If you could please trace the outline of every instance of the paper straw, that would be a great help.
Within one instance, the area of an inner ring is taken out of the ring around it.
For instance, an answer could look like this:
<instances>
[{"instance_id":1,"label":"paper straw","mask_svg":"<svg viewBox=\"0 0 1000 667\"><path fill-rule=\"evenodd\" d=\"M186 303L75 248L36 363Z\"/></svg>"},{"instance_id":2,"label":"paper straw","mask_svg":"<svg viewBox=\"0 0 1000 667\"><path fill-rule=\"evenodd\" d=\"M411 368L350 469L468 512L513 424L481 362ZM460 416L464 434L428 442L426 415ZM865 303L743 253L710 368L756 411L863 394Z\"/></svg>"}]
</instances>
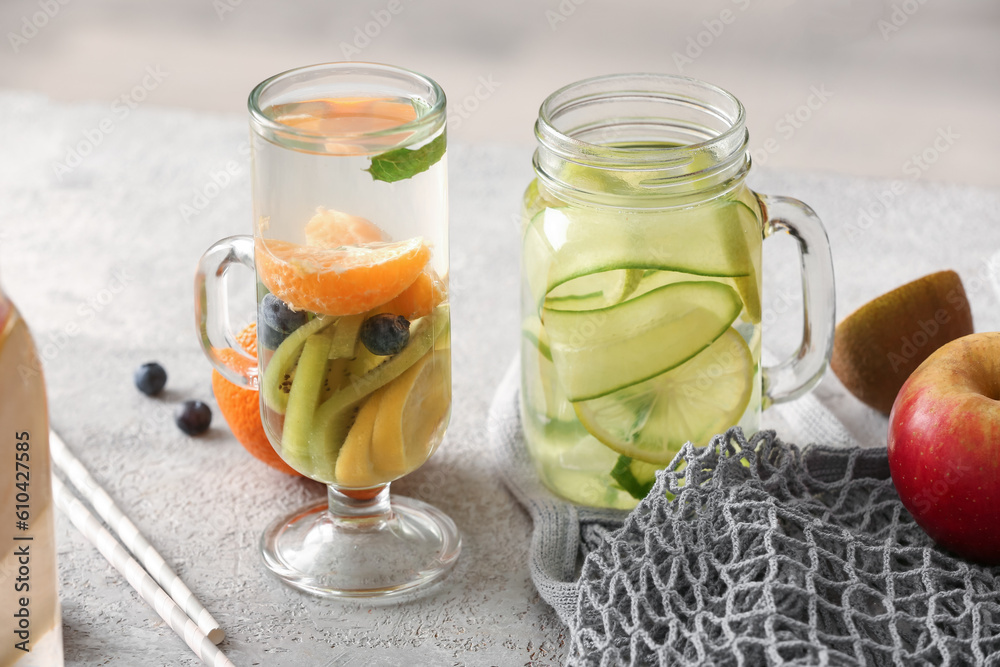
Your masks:
<instances>
[{"instance_id":1,"label":"paper straw","mask_svg":"<svg viewBox=\"0 0 1000 667\"><path fill-rule=\"evenodd\" d=\"M135 556L151 576L215 644L220 643L226 635L218 623L132 522L121 510L54 431L50 431L50 449L53 462L66 476L103 519L118 535L120 540Z\"/></svg>"},{"instance_id":2,"label":"paper straw","mask_svg":"<svg viewBox=\"0 0 1000 667\"><path fill-rule=\"evenodd\" d=\"M163 620L179 635L202 661L211 667L236 667L233 663L224 655L164 590L160 588L143 568L100 523L80 501L66 488L58 477L53 476L53 490L57 506L66 514L77 528L127 580L146 602L152 606Z\"/></svg>"}]
</instances>

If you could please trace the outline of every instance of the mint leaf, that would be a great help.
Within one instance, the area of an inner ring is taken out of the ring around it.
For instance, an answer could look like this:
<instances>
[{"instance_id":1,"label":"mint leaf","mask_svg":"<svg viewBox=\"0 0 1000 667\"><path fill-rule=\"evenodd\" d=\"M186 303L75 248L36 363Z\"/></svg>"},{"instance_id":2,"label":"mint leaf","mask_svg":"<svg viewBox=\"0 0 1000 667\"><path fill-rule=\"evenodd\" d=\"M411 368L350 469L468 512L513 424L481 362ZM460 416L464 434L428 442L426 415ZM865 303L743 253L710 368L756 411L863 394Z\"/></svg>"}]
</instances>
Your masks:
<instances>
[{"instance_id":1,"label":"mint leaf","mask_svg":"<svg viewBox=\"0 0 1000 667\"><path fill-rule=\"evenodd\" d=\"M400 148L372 157L370 168L366 169L371 175L373 179L390 183L410 178L427 170L442 158L446 149L445 133L442 134L430 142L416 149Z\"/></svg>"},{"instance_id":2,"label":"mint leaf","mask_svg":"<svg viewBox=\"0 0 1000 667\"><path fill-rule=\"evenodd\" d=\"M631 469L632 458L621 455L610 473L611 477L627 492L635 498L640 500L645 498L653 487L654 481L649 481L645 483L640 483L634 475Z\"/></svg>"}]
</instances>

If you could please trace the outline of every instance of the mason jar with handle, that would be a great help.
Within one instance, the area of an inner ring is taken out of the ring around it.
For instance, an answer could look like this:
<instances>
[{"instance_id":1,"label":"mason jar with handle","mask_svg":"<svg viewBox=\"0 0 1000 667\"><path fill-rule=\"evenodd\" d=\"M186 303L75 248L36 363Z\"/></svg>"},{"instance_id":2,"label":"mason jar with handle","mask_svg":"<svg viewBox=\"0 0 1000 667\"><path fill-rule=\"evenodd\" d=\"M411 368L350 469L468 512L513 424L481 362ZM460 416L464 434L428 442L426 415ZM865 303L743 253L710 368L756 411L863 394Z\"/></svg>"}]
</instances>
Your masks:
<instances>
[{"instance_id":1,"label":"mason jar with handle","mask_svg":"<svg viewBox=\"0 0 1000 667\"><path fill-rule=\"evenodd\" d=\"M830 356L835 318L833 269L826 232L816 214L798 199L755 193L744 184L751 165L743 106L733 95L713 85L688 78L656 74L622 74L586 79L556 91L542 103L535 131L538 143L533 162L536 175L524 195L522 234L522 420L529 451L545 484L556 493L579 504L629 509L650 490L656 470L669 464L685 442L706 445L712 436L738 424L749 434L759 429L761 410L773 403L790 400L810 390L822 376ZM761 272L763 239L780 231L793 236L800 251L805 321L801 343L793 355L774 366L761 366Z\"/></svg>"}]
</instances>

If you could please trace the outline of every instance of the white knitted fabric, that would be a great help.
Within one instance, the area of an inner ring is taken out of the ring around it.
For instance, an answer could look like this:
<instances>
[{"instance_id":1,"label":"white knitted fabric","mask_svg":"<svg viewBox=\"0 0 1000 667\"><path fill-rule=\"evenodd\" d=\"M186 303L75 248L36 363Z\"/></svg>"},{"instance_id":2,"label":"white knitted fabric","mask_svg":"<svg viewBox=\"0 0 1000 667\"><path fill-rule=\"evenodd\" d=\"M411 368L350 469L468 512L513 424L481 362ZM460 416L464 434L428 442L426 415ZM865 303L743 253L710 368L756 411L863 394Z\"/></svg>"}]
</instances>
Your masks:
<instances>
[{"instance_id":1,"label":"white knitted fabric","mask_svg":"<svg viewBox=\"0 0 1000 667\"><path fill-rule=\"evenodd\" d=\"M518 409L518 366L515 360L496 393L489 420L491 441L501 475L535 520L529 565L536 587L569 628L569 665L963 665L1000 664L1000 569L970 565L938 549L904 509L890 481L886 449L847 447L853 439L816 399L804 399L782 416L820 435L819 442L803 451L778 439L773 431L762 431L747 441L735 427L701 449L686 445L668 469L659 473L651 492L632 513L579 507L557 498L540 483L524 445Z\"/></svg>"}]
</instances>

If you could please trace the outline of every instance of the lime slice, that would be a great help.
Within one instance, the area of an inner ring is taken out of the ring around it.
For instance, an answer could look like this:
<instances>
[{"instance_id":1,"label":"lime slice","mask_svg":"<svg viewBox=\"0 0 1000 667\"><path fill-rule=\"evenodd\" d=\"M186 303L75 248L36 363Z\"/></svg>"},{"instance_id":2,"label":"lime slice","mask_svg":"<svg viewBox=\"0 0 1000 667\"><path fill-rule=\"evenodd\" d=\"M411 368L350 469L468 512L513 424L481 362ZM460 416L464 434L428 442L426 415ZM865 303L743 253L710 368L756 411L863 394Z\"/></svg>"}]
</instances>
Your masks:
<instances>
[{"instance_id":1,"label":"lime slice","mask_svg":"<svg viewBox=\"0 0 1000 667\"><path fill-rule=\"evenodd\" d=\"M608 447L623 455L660 466L669 463L685 442L690 441L699 446L705 445L712 436L735 424L745 411L752 393L754 370L753 356L744 339L734 329L730 328L705 350L682 365L646 381L625 388L600 398L573 403L579 420L588 431Z\"/></svg>"},{"instance_id":2,"label":"lime slice","mask_svg":"<svg viewBox=\"0 0 1000 667\"><path fill-rule=\"evenodd\" d=\"M729 328L744 307L735 289L723 283L704 281L673 283L611 307L586 311L566 311L543 309L542 324L548 336L550 351L562 386L569 401L583 401L600 397L651 378L680 365L706 348Z\"/></svg>"}]
</instances>

